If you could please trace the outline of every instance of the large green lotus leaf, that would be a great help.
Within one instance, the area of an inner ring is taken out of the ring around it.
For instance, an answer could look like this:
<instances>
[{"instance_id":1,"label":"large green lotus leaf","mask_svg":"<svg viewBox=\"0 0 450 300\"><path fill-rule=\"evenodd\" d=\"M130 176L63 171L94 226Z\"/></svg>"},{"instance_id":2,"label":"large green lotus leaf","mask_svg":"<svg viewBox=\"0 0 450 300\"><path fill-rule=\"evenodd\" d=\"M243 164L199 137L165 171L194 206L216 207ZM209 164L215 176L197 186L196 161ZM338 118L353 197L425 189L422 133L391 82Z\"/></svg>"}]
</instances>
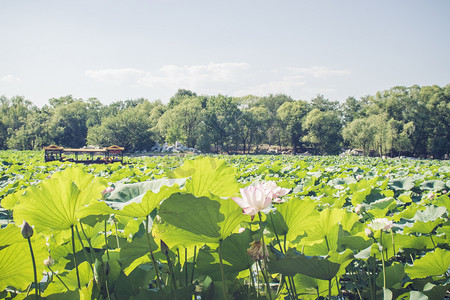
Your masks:
<instances>
[{"instance_id":1,"label":"large green lotus leaf","mask_svg":"<svg viewBox=\"0 0 450 300\"><path fill-rule=\"evenodd\" d=\"M102 180L95 176L86 172L82 167L74 166L76 167L67 168L63 171L54 173L54 174L50 177L54 179L59 178L64 178L72 180L77 186L80 190L84 190L88 188L88 186L92 184L91 183L96 181L97 182L104 187L104 185L103 180Z\"/></svg>"},{"instance_id":2,"label":"large green lotus leaf","mask_svg":"<svg viewBox=\"0 0 450 300\"><path fill-rule=\"evenodd\" d=\"M2 207L9 210L13 210L15 206L19 200L19 196L24 192L22 191L18 191L20 192L13 193L8 195L2 199L1 200L1 207Z\"/></svg>"},{"instance_id":3,"label":"large green lotus leaf","mask_svg":"<svg viewBox=\"0 0 450 300\"><path fill-rule=\"evenodd\" d=\"M402 283L403 279L405 276L404 265L400 263L396 262L393 263L393 264L387 267L386 268L386 288L390 288L399 289L402 287ZM376 282L377 286L382 287L384 286L383 274L384 273L380 272L376 280Z\"/></svg>"},{"instance_id":4,"label":"large green lotus leaf","mask_svg":"<svg viewBox=\"0 0 450 300\"><path fill-rule=\"evenodd\" d=\"M444 189L445 189L446 183L441 180L429 180L421 183L419 187L423 190L427 190L438 191Z\"/></svg>"},{"instance_id":5,"label":"large green lotus leaf","mask_svg":"<svg viewBox=\"0 0 450 300\"><path fill-rule=\"evenodd\" d=\"M329 282L326 280L322 280L314 278L302 274L298 274L294 276L294 282L297 293L301 294L301 299L309 300L313 300L317 299L318 295L325 298L329 295ZM331 280L331 296L338 296L338 289L337 291L335 280Z\"/></svg>"},{"instance_id":6,"label":"large green lotus leaf","mask_svg":"<svg viewBox=\"0 0 450 300\"><path fill-rule=\"evenodd\" d=\"M308 200L303 200L296 198L292 198L287 202L277 206L277 214L279 213L283 220L277 220L280 219L276 215L272 217L275 221L273 225L271 222L271 215L270 213L267 217L268 228L273 231L275 230L280 237L286 233L286 240L293 241L300 235L304 234L305 231L310 229L315 225L314 223L318 216L315 202Z\"/></svg>"},{"instance_id":7,"label":"large green lotus leaf","mask_svg":"<svg viewBox=\"0 0 450 300\"><path fill-rule=\"evenodd\" d=\"M447 211L445 207L427 206L427 208L423 211L417 211L413 219L411 220L418 221L426 222L430 221L434 221L442 217Z\"/></svg>"},{"instance_id":8,"label":"large green lotus leaf","mask_svg":"<svg viewBox=\"0 0 450 300\"><path fill-rule=\"evenodd\" d=\"M445 250L440 248L436 248L435 252L429 252L425 254L422 258L415 260L413 266L407 265L406 264L405 271L411 279L422 278L426 277L431 276L441 275L447 272L447 271L450 266L450 251Z\"/></svg>"},{"instance_id":9,"label":"large green lotus leaf","mask_svg":"<svg viewBox=\"0 0 450 300\"><path fill-rule=\"evenodd\" d=\"M149 190L144 194L125 202L117 202L107 201L108 205L113 208L116 214L128 216L133 217L145 217L149 215L163 200L167 198L174 193L180 192L180 188L176 182L171 186L161 186L157 192L153 192L153 190Z\"/></svg>"},{"instance_id":10,"label":"large green lotus leaf","mask_svg":"<svg viewBox=\"0 0 450 300\"><path fill-rule=\"evenodd\" d=\"M227 166L225 161L210 157L205 157L198 159L185 161L183 165L173 171L173 178L182 178L191 177L190 181L186 183L186 191L198 197L204 196L209 197L211 194L227 198L236 195L239 191L240 186L235 177L236 172L234 168Z\"/></svg>"},{"instance_id":11,"label":"large green lotus leaf","mask_svg":"<svg viewBox=\"0 0 450 300\"><path fill-rule=\"evenodd\" d=\"M394 199L390 197L387 197L373 202L367 206L366 211L370 213L374 218L381 218L385 217L388 211L396 207L396 203Z\"/></svg>"},{"instance_id":12,"label":"large green lotus leaf","mask_svg":"<svg viewBox=\"0 0 450 300\"><path fill-rule=\"evenodd\" d=\"M220 203L220 207L219 212L224 216L224 220L219 222L218 225L220 228L219 233L222 240L226 239L230 234L238 232L241 223L251 220L251 216L242 214L242 209L236 202L231 199L223 199L216 196L211 196L210 199L216 201Z\"/></svg>"},{"instance_id":13,"label":"large green lotus leaf","mask_svg":"<svg viewBox=\"0 0 450 300\"><path fill-rule=\"evenodd\" d=\"M389 180L389 187L393 190L411 190L415 185L414 180L410 177L404 177L402 178L398 178Z\"/></svg>"},{"instance_id":14,"label":"large green lotus leaf","mask_svg":"<svg viewBox=\"0 0 450 300\"><path fill-rule=\"evenodd\" d=\"M411 219L415 216L416 212L422 207L419 204L415 203L411 203L411 205L410 205L401 211L397 213L395 213L393 217L393 221L398 222L403 218L404 219Z\"/></svg>"},{"instance_id":15,"label":"large green lotus leaf","mask_svg":"<svg viewBox=\"0 0 450 300\"><path fill-rule=\"evenodd\" d=\"M346 270L346 267L353 261L354 257L353 251L349 249L346 249L346 250L342 252L338 252L333 250L329 252L327 259L332 262L339 264L340 266L337 276L341 276L345 274Z\"/></svg>"},{"instance_id":16,"label":"large green lotus leaf","mask_svg":"<svg viewBox=\"0 0 450 300\"><path fill-rule=\"evenodd\" d=\"M213 280L217 280L217 281L221 280L221 276L220 261L219 257L218 252L213 250L209 250L201 248L198 252L196 264L197 270L202 274L210 276ZM224 274L226 279L231 280L237 277L238 273L242 270L242 266L234 266L224 260L223 264Z\"/></svg>"},{"instance_id":17,"label":"large green lotus leaf","mask_svg":"<svg viewBox=\"0 0 450 300\"><path fill-rule=\"evenodd\" d=\"M227 262L232 265L240 271L250 268L253 263L247 252L247 249L250 248L250 244L252 241L252 232L248 229L241 233L236 233L231 235L222 241L222 254L223 260Z\"/></svg>"},{"instance_id":18,"label":"large green lotus leaf","mask_svg":"<svg viewBox=\"0 0 450 300\"><path fill-rule=\"evenodd\" d=\"M181 194L173 194L160 205L159 214L163 221L181 229L198 235L203 235L209 237L216 238L220 238L220 228L218 223L224 221L225 217L220 211L221 206L219 202L210 199L206 197L200 197L198 198L191 194Z\"/></svg>"},{"instance_id":19,"label":"large green lotus leaf","mask_svg":"<svg viewBox=\"0 0 450 300\"><path fill-rule=\"evenodd\" d=\"M37 186L30 186L24 194L20 197L20 201L16 206L14 210L14 219L16 224L20 224L25 220L30 224L35 226L36 230L39 232L47 229L62 230L68 229L72 226L77 224L77 210L84 204L79 197L80 191L73 181L63 178L44 180Z\"/></svg>"},{"instance_id":20,"label":"large green lotus leaf","mask_svg":"<svg viewBox=\"0 0 450 300\"><path fill-rule=\"evenodd\" d=\"M432 203L435 205L441 207L446 207L448 212L450 212L450 199L448 195L446 194L447 195L442 195L435 199L436 200Z\"/></svg>"},{"instance_id":21,"label":"large green lotus leaf","mask_svg":"<svg viewBox=\"0 0 450 300\"><path fill-rule=\"evenodd\" d=\"M0 291L4 290L7 286L12 286L20 290L24 290L30 283L34 281L33 268L29 246L27 240L22 237L23 241L12 244L0 250ZM36 234L31 238L32 242L33 250L36 262L37 273L41 275L44 270L43 260L48 257L48 252L46 246L46 239Z\"/></svg>"},{"instance_id":22,"label":"large green lotus leaf","mask_svg":"<svg viewBox=\"0 0 450 300\"><path fill-rule=\"evenodd\" d=\"M331 231L332 227L338 225L342 219L344 214L344 210L340 209L326 209L321 211L318 219L314 220L312 229L306 231L308 237L302 238L302 244L308 245L312 245L314 244L323 242L325 238Z\"/></svg>"},{"instance_id":23,"label":"large green lotus leaf","mask_svg":"<svg viewBox=\"0 0 450 300\"><path fill-rule=\"evenodd\" d=\"M355 253L355 258L365 260L369 259L371 257L375 256L379 256L380 252L380 248L379 245L374 243L365 249L356 254Z\"/></svg>"},{"instance_id":24,"label":"large green lotus leaf","mask_svg":"<svg viewBox=\"0 0 450 300\"><path fill-rule=\"evenodd\" d=\"M151 191L154 193L158 193L163 186L169 187L177 185L182 189L187 179L183 178L178 179L159 179L148 181L134 183L128 184L117 184L114 190L110 194L107 198L108 203L116 202L120 203L121 202L130 204L133 203L140 203L145 194L149 191Z\"/></svg>"},{"instance_id":25,"label":"large green lotus leaf","mask_svg":"<svg viewBox=\"0 0 450 300\"><path fill-rule=\"evenodd\" d=\"M26 241L25 240L21 234L21 229L13 224L8 224L7 227L0 229L0 250L5 247L12 244L22 242Z\"/></svg>"},{"instance_id":26,"label":"large green lotus leaf","mask_svg":"<svg viewBox=\"0 0 450 300\"><path fill-rule=\"evenodd\" d=\"M423 291L424 294L428 296L428 299L445 299L446 292L449 290L450 286L450 282L447 281L446 284L438 285L436 285L432 283L428 283L424 286Z\"/></svg>"},{"instance_id":27,"label":"large green lotus leaf","mask_svg":"<svg viewBox=\"0 0 450 300\"><path fill-rule=\"evenodd\" d=\"M404 227L404 233L406 234L412 232L414 232L426 234L430 234L434 229L438 225L446 221L441 217L447 213L447 209L444 207L428 206L424 211L417 211L415 215L411 220L414 222L411 227Z\"/></svg>"},{"instance_id":28,"label":"large green lotus leaf","mask_svg":"<svg viewBox=\"0 0 450 300\"><path fill-rule=\"evenodd\" d=\"M133 264L134 267L138 267L132 263L140 258L145 257L145 261L148 261L148 256L150 252L149 247L149 243L145 234L144 235L134 238L131 243L127 243L121 247L120 252L120 258L122 266L126 269L127 276L132 271L135 270L128 267ZM157 244L150 235L150 244L154 253L158 248Z\"/></svg>"},{"instance_id":29,"label":"large green lotus leaf","mask_svg":"<svg viewBox=\"0 0 450 300\"><path fill-rule=\"evenodd\" d=\"M317 239L321 237L319 235L315 236L312 234L307 237L302 239L299 244L303 247L305 244L304 251L304 255L315 256L323 256L327 255L332 250L337 250L339 237L339 233L342 232L342 227L338 224L333 225L328 231L326 235L321 238L321 242L317 242ZM314 242L306 238L310 237Z\"/></svg>"},{"instance_id":30,"label":"large green lotus leaf","mask_svg":"<svg viewBox=\"0 0 450 300\"><path fill-rule=\"evenodd\" d=\"M78 269L80 282L80 286L83 288L88 287L93 280L93 273L90 264L86 261L78 265ZM62 279L69 289L70 290L74 290L78 289L78 284L77 280L76 269L71 269L65 276L61 276Z\"/></svg>"},{"instance_id":31,"label":"large green lotus leaf","mask_svg":"<svg viewBox=\"0 0 450 300\"><path fill-rule=\"evenodd\" d=\"M430 237L426 236L418 236L410 235L396 234L395 237L395 245L397 249L430 249L434 247Z\"/></svg>"},{"instance_id":32,"label":"large green lotus leaf","mask_svg":"<svg viewBox=\"0 0 450 300\"><path fill-rule=\"evenodd\" d=\"M426 234L430 234L439 224L443 222L443 220L438 220L434 221L430 221L426 222L418 221L413 222L411 227L405 226L403 230L405 234L408 234L412 232Z\"/></svg>"},{"instance_id":33,"label":"large green lotus leaf","mask_svg":"<svg viewBox=\"0 0 450 300\"><path fill-rule=\"evenodd\" d=\"M340 268L340 264L331 261L317 256L306 256L292 249L290 249L286 254L286 256L278 259L269 261L268 266L271 273L281 273L287 276L293 276L296 274L303 274L318 279L329 280L335 277Z\"/></svg>"}]
</instances>

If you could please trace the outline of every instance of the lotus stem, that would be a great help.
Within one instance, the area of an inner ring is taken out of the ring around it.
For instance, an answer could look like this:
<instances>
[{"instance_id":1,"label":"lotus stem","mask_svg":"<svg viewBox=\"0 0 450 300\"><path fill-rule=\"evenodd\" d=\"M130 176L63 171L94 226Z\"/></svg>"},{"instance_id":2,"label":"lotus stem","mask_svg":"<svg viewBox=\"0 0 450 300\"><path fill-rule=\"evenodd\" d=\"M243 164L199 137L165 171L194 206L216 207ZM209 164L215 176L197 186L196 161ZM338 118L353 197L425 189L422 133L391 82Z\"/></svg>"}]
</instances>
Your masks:
<instances>
[{"instance_id":1,"label":"lotus stem","mask_svg":"<svg viewBox=\"0 0 450 300\"><path fill-rule=\"evenodd\" d=\"M436 249L436 245L433 238L431 232L430 235L429 235L433 245L434 249Z\"/></svg>"},{"instance_id":2,"label":"lotus stem","mask_svg":"<svg viewBox=\"0 0 450 300\"><path fill-rule=\"evenodd\" d=\"M226 286L224 270L223 266L222 253L222 239L220 239L219 242L219 254L220 268L222 280L223 297L224 299L225 300L227 299L227 290Z\"/></svg>"},{"instance_id":3,"label":"lotus stem","mask_svg":"<svg viewBox=\"0 0 450 300\"><path fill-rule=\"evenodd\" d=\"M77 226L75 226L75 229L78 237L81 244L83 253L85 256L87 260L88 261L92 271L94 274L94 268L93 270L92 264L93 262L91 260L92 256L90 259L88 256L83 243L81 237L81 236L78 230Z\"/></svg>"},{"instance_id":4,"label":"lotus stem","mask_svg":"<svg viewBox=\"0 0 450 300\"><path fill-rule=\"evenodd\" d=\"M386 288L386 278L385 261L383 251L382 235L383 231L381 229L380 233L380 237L381 251L382 264L383 272L383 292Z\"/></svg>"},{"instance_id":5,"label":"lotus stem","mask_svg":"<svg viewBox=\"0 0 450 300\"><path fill-rule=\"evenodd\" d=\"M39 292L38 288L37 275L36 264L34 255L31 242L31 238L29 236L27 239L29 246L30 251L32 260L34 276L35 292L35 299L39 299Z\"/></svg>"},{"instance_id":6,"label":"lotus stem","mask_svg":"<svg viewBox=\"0 0 450 300\"><path fill-rule=\"evenodd\" d=\"M269 294L269 298L270 300L272 299L270 285L266 268L267 266L267 260L268 252L266 256L266 247L264 237L263 229L261 228L262 218L261 212L258 212L258 216L260 221L260 227L262 238L261 237L263 248L262 247L263 251L264 264L265 268L264 271L261 267L261 271L265 280L267 292Z\"/></svg>"},{"instance_id":7,"label":"lotus stem","mask_svg":"<svg viewBox=\"0 0 450 300\"><path fill-rule=\"evenodd\" d=\"M80 221L80 225L82 232L86 239L88 243L90 248L90 252L92 261L95 261L92 256L94 255L95 257L95 252L93 248L91 243L90 238L88 238L87 234L86 234L82 223Z\"/></svg>"},{"instance_id":8,"label":"lotus stem","mask_svg":"<svg viewBox=\"0 0 450 300\"><path fill-rule=\"evenodd\" d=\"M192 283L194 276L195 267L196 261L196 250L197 246L194 246L194 250L193 265L191 274L191 278L190 283Z\"/></svg>"},{"instance_id":9,"label":"lotus stem","mask_svg":"<svg viewBox=\"0 0 450 300\"><path fill-rule=\"evenodd\" d=\"M329 283L328 286L328 299L331 300L331 279L329 279L328 282Z\"/></svg>"},{"instance_id":10,"label":"lotus stem","mask_svg":"<svg viewBox=\"0 0 450 300\"><path fill-rule=\"evenodd\" d=\"M395 260L396 254L395 247L395 243L394 234L392 230L391 231L392 242L393 248L393 254Z\"/></svg>"},{"instance_id":11,"label":"lotus stem","mask_svg":"<svg viewBox=\"0 0 450 300\"><path fill-rule=\"evenodd\" d=\"M49 265L48 267L49 269L52 273L53 274L57 277L59 281L63 284L65 288L69 291L69 288L67 286L60 277L60 276L53 271Z\"/></svg>"},{"instance_id":12,"label":"lotus stem","mask_svg":"<svg viewBox=\"0 0 450 300\"><path fill-rule=\"evenodd\" d=\"M273 220L272 214L269 214L270 216L271 221L273 228L275 236L276 236L277 242L279 246L281 252L284 253L282 248L280 240L277 233L274 225Z\"/></svg>"},{"instance_id":13,"label":"lotus stem","mask_svg":"<svg viewBox=\"0 0 450 300\"><path fill-rule=\"evenodd\" d=\"M108 247L107 236L107 220L105 220L104 223L104 230L105 244L106 250L108 261L110 260Z\"/></svg>"},{"instance_id":14,"label":"lotus stem","mask_svg":"<svg viewBox=\"0 0 450 300\"><path fill-rule=\"evenodd\" d=\"M157 279L157 283L159 290L160 290L162 299L164 299L162 287L162 283L161 285L162 280L160 276L159 269L156 261L154 256L151 244L150 236L149 231L149 217L151 216L147 216L146 221L146 231L147 241L151 258L153 266L155 270Z\"/></svg>"},{"instance_id":15,"label":"lotus stem","mask_svg":"<svg viewBox=\"0 0 450 300\"><path fill-rule=\"evenodd\" d=\"M117 248L120 249L120 246L118 234L118 229L117 222L114 218L113 224L114 222L115 228L116 241L117 243Z\"/></svg>"},{"instance_id":16,"label":"lotus stem","mask_svg":"<svg viewBox=\"0 0 450 300\"><path fill-rule=\"evenodd\" d=\"M78 288L81 289L81 285L80 282L78 266L76 258L75 245L74 229L74 225L71 225L72 241L72 245L73 255L74 263L76 271L77 278Z\"/></svg>"},{"instance_id":17,"label":"lotus stem","mask_svg":"<svg viewBox=\"0 0 450 300\"><path fill-rule=\"evenodd\" d=\"M188 284L188 270L187 265L188 267L187 262L187 248L185 248L185 261L184 265L185 273L185 286L189 285Z\"/></svg>"}]
</instances>

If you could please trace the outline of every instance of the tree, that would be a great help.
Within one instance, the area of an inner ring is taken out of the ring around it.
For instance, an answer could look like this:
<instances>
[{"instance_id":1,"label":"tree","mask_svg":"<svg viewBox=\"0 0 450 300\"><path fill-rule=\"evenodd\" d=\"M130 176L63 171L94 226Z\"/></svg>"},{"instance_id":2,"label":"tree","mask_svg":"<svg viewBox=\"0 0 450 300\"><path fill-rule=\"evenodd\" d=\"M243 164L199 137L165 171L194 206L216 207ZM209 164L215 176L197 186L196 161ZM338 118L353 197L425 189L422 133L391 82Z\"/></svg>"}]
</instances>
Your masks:
<instances>
[{"instance_id":1,"label":"tree","mask_svg":"<svg viewBox=\"0 0 450 300\"><path fill-rule=\"evenodd\" d=\"M240 112L238 108L237 101L230 97L227 97L219 94L218 96L213 96L209 98L206 104L205 115L204 119L206 132L214 145L218 149L229 151L233 140L238 140L238 136L239 130L236 125Z\"/></svg>"},{"instance_id":2,"label":"tree","mask_svg":"<svg viewBox=\"0 0 450 300\"><path fill-rule=\"evenodd\" d=\"M367 118L360 118L354 120L346 125L343 131L343 137L346 142L348 142L351 147L358 148L362 148L364 153L368 154L373 141L373 137L377 129L371 124Z\"/></svg>"},{"instance_id":3,"label":"tree","mask_svg":"<svg viewBox=\"0 0 450 300\"><path fill-rule=\"evenodd\" d=\"M154 143L152 135L149 117L144 113L135 107L131 107L119 113L115 116L109 116L102 120L101 125L99 125L89 128L88 136L87 138L88 144L93 145L105 146L118 145L125 147L127 151L146 150L150 150Z\"/></svg>"},{"instance_id":4,"label":"tree","mask_svg":"<svg viewBox=\"0 0 450 300\"><path fill-rule=\"evenodd\" d=\"M50 131L54 142L58 145L66 147L72 147L77 148L85 146L88 129L87 124L87 120L88 116L87 111L87 105L82 100L78 100L65 105L60 105L55 108L50 123Z\"/></svg>"},{"instance_id":5,"label":"tree","mask_svg":"<svg viewBox=\"0 0 450 300\"><path fill-rule=\"evenodd\" d=\"M157 125L162 136L164 137L165 141L172 144L178 141L185 143L189 147L195 147L199 133L199 124L202 118L202 111L201 98L194 97L196 98L185 99L183 102L167 111L160 117Z\"/></svg>"},{"instance_id":6,"label":"tree","mask_svg":"<svg viewBox=\"0 0 450 300\"><path fill-rule=\"evenodd\" d=\"M331 101L327 99L322 95L318 95L310 101L311 109L317 109L324 112L327 111L333 111L338 112L340 108L340 105L338 101Z\"/></svg>"},{"instance_id":7,"label":"tree","mask_svg":"<svg viewBox=\"0 0 450 300\"><path fill-rule=\"evenodd\" d=\"M304 134L302 125L305 118L309 111L309 107L308 103L304 101L299 100L292 102L285 102L278 108L277 112L277 116L279 121L279 125L281 129L281 136L284 140L285 144L293 145L293 152L297 154L297 149L300 148L301 150L301 139Z\"/></svg>"},{"instance_id":8,"label":"tree","mask_svg":"<svg viewBox=\"0 0 450 300\"><path fill-rule=\"evenodd\" d=\"M316 108L308 113L303 124L303 129L308 133L302 140L309 143L319 150L319 153L324 154L338 154L341 148L342 136L341 134L342 126L341 120L337 112L331 111L321 111Z\"/></svg>"}]
</instances>

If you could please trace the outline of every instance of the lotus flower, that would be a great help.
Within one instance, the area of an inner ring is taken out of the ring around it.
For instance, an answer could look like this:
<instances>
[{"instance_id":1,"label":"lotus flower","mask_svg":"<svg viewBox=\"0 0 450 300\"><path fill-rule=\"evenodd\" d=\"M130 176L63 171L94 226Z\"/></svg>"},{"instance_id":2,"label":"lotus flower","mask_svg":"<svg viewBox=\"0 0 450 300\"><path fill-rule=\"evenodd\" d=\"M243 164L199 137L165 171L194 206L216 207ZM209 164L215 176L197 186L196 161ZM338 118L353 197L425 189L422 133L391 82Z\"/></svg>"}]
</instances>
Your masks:
<instances>
[{"instance_id":1,"label":"lotus flower","mask_svg":"<svg viewBox=\"0 0 450 300\"><path fill-rule=\"evenodd\" d=\"M249 186L240 190L242 198L238 197L232 197L233 200L243 209L243 213L249 215L253 217L260 211L264 210L270 207L272 202L273 197L273 193L268 191L261 182L260 184L253 186Z\"/></svg>"},{"instance_id":2,"label":"lotus flower","mask_svg":"<svg viewBox=\"0 0 450 300\"><path fill-rule=\"evenodd\" d=\"M266 192L269 196L271 194L274 202L281 202L281 201L280 197L284 196L291 191L290 190L290 189L280 187L273 181L267 181L263 183L262 184L262 185L266 191Z\"/></svg>"},{"instance_id":3,"label":"lotus flower","mask_svg":"<svg viewBox=\"0 0 450 300\"><path fill-rule=\"evenodd\" d=\"M374 219L368 226L375 230L388 230L392 228L393 226L393 221L386 218L376 218L378 219Z\"/></svg>"}]
</instances>

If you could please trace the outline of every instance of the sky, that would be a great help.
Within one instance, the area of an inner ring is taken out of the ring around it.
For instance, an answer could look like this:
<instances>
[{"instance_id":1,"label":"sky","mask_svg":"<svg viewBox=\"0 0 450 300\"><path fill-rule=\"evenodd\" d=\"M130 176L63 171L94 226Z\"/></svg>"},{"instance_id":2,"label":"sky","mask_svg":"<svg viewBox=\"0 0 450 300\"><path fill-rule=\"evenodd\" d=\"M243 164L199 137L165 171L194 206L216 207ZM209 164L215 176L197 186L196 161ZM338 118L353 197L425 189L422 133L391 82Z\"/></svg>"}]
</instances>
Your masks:
<instances>
[{"instance_id":1,"label":"sky","mask_svg":"<svg viewBox=\"0 0 450 300\"><path fill-rule=\"evenodd\" d=\"M450 0L380 0L374 1L352 0L280 0L276 1L260 0L76 0L1 0L0 8L0 94L7 97L22 96L41 107L51 99L69 95L83 99L96 98L106 105L115 101L142 98L166 102L180 89L188 89L200 95L259 96L282 93L294 98L308 101L319 94L330 100L343 102L349 95L358 98L397 86L432 85L444 86L450 83Z\"/></svg>"}]
</instances>

